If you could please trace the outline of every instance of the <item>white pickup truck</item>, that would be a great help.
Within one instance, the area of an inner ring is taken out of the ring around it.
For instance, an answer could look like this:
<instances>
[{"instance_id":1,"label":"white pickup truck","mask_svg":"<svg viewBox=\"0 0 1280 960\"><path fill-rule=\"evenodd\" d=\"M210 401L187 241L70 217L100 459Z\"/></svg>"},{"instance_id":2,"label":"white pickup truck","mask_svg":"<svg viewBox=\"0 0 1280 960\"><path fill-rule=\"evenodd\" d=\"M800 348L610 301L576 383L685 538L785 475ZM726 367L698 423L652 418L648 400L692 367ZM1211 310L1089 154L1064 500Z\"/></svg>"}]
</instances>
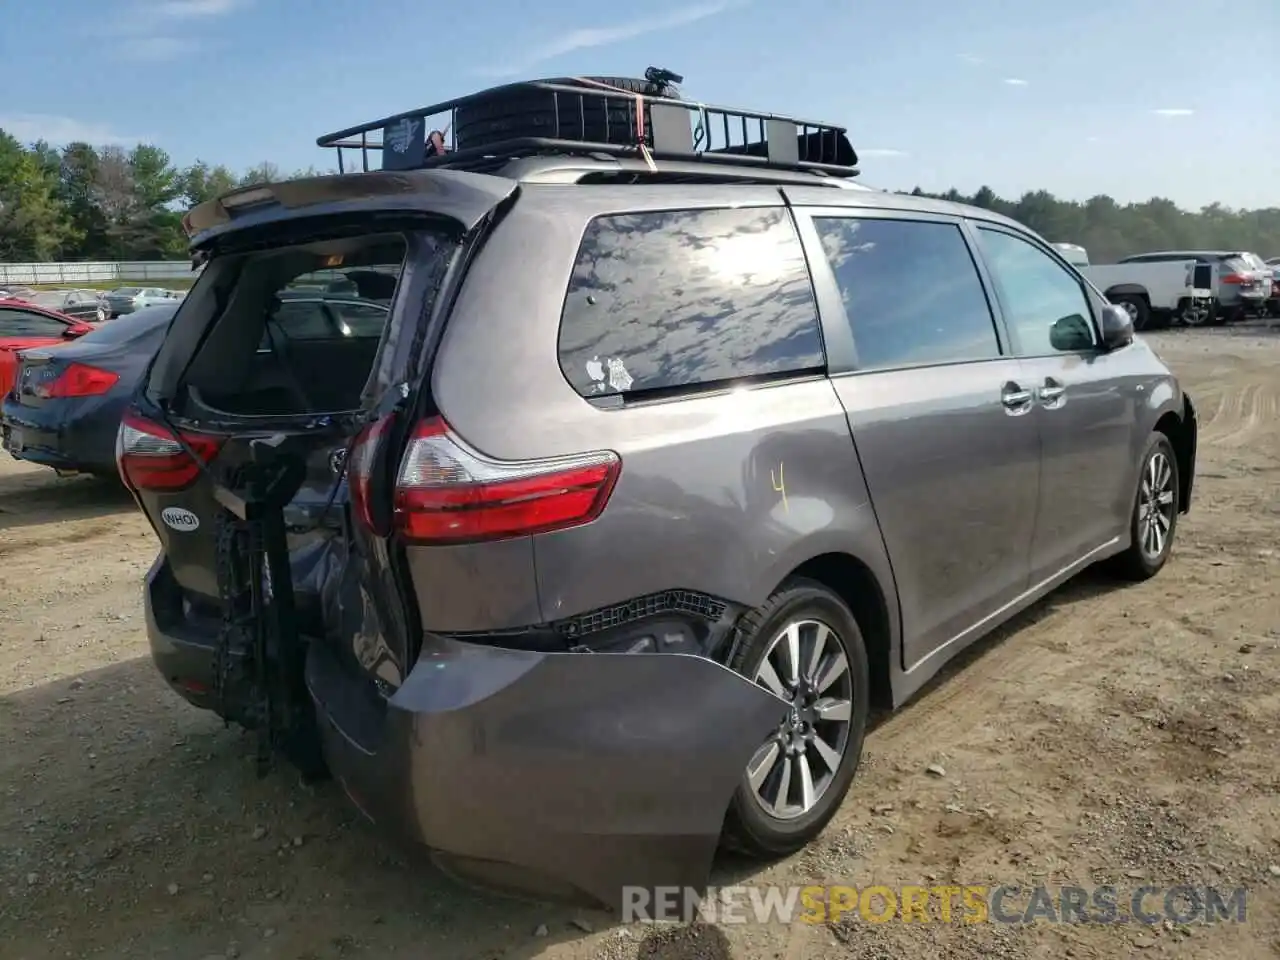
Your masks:
<instances>
[{"instance_id":1,"label":"white pickup truck","mask_svg":"<svg viewBox=\"0 0 1280 960\"><path fill-rule=\"evenodd\" d=\"M1055 249L1113 303L1125 309L1132 319L1135 330L1152 329L1176 323L1197 327L1222 321L1214 307L1215 268L1208 264L1198 264L1194 259L1147 263L1091 264L1085 247L1068 243L1053 243Z\"/></svg>"}]
</instances>

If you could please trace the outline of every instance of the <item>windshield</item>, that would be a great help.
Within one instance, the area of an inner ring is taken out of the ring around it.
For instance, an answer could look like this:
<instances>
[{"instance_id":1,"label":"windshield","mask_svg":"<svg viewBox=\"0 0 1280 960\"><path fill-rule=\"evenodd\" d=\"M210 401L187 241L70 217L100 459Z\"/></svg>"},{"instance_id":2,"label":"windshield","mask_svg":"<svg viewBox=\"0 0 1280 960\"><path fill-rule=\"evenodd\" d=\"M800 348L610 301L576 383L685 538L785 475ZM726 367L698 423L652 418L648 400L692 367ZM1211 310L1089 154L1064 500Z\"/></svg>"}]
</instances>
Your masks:
<instances>
[{"instance_id":1,"label":"windshield","mask_svg":"<svg viewBox=\"0 0 1280 960\"><path fill-rule=\"evenodd\" d=\"M1267 267L1266 263L1257 255L1253 253L1245 253L1240 256L1252 269L1265 270Z\"/></svg>"},{"instance_id":2,"label":"windshield","mask_svg":"<svg viewBox=\"0 0 1280 960\"><path fill-rule=\"evenodd\" d=\"M124 343L145 337L149 333L165 326L176 312L176 305L164 305L144 309L126 316L105 322L83 337L79 341L106 345Z\"/></svg>"},{"instance_id":3,"label":"windshield","mask_svg":"<svg viewBox=\"0 0 1280 960\"><path fill-rule=\"evenodd\" d=\"M136 296L141 292L141 288L127 287L123 287L112 291L110 295L115 296L132 297Z\"/></svg>"}]
</instances>

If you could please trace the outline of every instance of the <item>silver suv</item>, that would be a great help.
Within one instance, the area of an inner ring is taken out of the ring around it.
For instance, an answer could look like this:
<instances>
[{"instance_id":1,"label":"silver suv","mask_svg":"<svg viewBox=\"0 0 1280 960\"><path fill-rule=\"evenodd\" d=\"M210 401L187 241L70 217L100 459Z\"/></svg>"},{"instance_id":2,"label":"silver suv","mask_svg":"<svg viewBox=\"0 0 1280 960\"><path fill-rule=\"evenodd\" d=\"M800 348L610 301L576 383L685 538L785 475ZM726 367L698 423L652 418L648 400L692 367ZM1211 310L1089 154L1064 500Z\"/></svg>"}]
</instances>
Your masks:
<instances>
[{"instance_id":1,"label":"silver suv","mask_svg":"<svg viewBox=\"0 0 1280 960\"><path fill-rule=\"evenodd\" d=\"M502 887L617 903L623 885L704 884L718 843L766 858L794 852L822 831L851 787L871 706L900 704L961 650L1083 569L1102 560L1125 578L1151 578L1168 560L1179 515L1189 507L1196 454L1196 411L1175 378L1115 309L1036 234L986 210L909 196L842 188L856 161L807 161L795 127L772 116L768 143L735 153L686 152L662 142L672 99L653 95L649 149L596 141L578 151L546 132L414 161L412 167L259 186L198 207L187 218L203 273L181 307L117 440L120 471L155 528L162 549L146 581L147 626L159 671L188 701L252 728L314 774L329 769L365 815L429 846L447 870ZM284 316L291 287L313 287L340 267L357 289L348 302L390 303L384 321L347 334ZM390 117L386 164L414 137Z\"/></svg>"}]
</instances>

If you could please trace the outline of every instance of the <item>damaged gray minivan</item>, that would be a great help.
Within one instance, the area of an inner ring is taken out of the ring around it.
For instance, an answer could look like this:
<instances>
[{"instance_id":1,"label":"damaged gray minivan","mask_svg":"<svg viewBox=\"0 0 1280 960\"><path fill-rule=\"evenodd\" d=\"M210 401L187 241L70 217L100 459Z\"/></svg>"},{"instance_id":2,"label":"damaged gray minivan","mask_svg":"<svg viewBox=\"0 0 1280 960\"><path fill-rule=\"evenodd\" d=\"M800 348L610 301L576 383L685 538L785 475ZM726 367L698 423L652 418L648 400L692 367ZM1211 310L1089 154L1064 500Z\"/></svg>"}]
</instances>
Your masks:
<instances>
[{"instance_id":1,"label":"damaged gray minivan","mask_svg":"<svg viewBox=\"0 0 1280 960\"><path fill-rule=\"evenodd\" d=\"M851 786L871 705L898 705L960 650L1085 567L1103 559L1128 578L1152 577L1168 559L1178 515L1189 508L1198 434L1193 403L1118 312L1035 234L986 210L855 187L856 156L841 128L685 102L664 76L520 83L337 133L321 144L381 155L381 169L251 187L194 208L186 221L202 273L179 311L118 435L118 466L162 544L145 586L149 638L162 676L189 701L259 733L263 761L279 749L311 774L330 772L369 819L426 845L444 869L503 889L618 904L624 885L703 885L721 842L761 858L793 853L823 830ZM451 150L426 151L427 117L450 113Z\"/></svg>"}]
</instances>

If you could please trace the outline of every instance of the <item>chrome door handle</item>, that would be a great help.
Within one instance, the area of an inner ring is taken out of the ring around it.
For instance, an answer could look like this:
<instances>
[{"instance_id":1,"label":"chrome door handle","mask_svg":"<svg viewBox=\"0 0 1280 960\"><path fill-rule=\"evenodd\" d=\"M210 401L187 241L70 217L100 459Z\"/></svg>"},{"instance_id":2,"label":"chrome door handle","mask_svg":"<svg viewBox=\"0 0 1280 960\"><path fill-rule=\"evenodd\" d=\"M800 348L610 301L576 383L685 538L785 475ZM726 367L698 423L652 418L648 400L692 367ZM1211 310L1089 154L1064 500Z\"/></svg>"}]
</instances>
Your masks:
<instances>
[{"instance_id":1,"label":"chrome door handle","mask_svg":"<svg viewBox=\"0 0 1280 960\"><path fill-rule=\"evenodd\" d=\"M1009 415L1017 415L1027 412L1030 408L1034 397L1031 391L1022 389L1017 383L1009 382L1002 387L1001 402Z\"/></svg>"},{"instance_id":2,"label":"chrome door handle","mask_svg":"<svg viewBox=\"0 0 1280 960\"><path fill-rule=\"evenodd\" d=\"M1061 383L1050 377L1045 379L1043 386L1039 388L1038 392L1041 403L1047 409L1057 409L1063 404L1067 388Z\"/></svg>"}]
</instances>

